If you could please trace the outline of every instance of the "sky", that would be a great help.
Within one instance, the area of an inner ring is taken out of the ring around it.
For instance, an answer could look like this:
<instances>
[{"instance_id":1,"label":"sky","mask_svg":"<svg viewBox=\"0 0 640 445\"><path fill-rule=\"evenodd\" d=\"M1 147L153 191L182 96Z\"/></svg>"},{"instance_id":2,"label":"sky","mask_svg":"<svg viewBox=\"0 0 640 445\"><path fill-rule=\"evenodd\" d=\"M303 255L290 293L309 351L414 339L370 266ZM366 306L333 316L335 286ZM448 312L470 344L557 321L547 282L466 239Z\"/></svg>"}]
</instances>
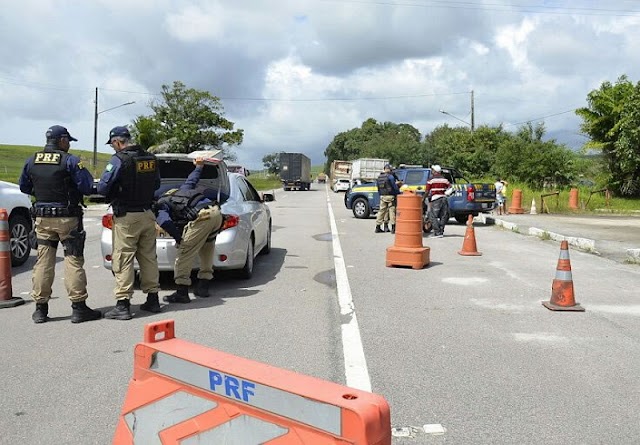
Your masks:
<instances>
[{"instance_id":1,"label":"sky","mask_svg":"<svg viewBox=\"0 0 640 445\"><path fill-rule=\"evenodd\" d=\"M0 143L43 146L46 129L53 124L65 125L78 140L71 148L93 151L95 91L98 87L98 152L113 152L105 143L112 126L129 124L138 116L152 114L149 103L160 98L161 87L177 81L220 98L226 118L244 131L244 142L233 150L239 163L250 169L261 169L263 155L280 151L305 153L315 166L325 162L324 151L336 134L361 126L365 120L411 124L424 135L441 126L474 126L502 124L507 131L515 131L526 122L544 122L548 138L578 150L588 140L580 132L581 121L573 110L587 105L587 95L606 81L614 83L623 74L636 84L640 79L640 1L469 0L465 1L405 0L189 0L93 0L84 2L69 0L3 0L0 23Z\"/></svg>"}]
</instances>

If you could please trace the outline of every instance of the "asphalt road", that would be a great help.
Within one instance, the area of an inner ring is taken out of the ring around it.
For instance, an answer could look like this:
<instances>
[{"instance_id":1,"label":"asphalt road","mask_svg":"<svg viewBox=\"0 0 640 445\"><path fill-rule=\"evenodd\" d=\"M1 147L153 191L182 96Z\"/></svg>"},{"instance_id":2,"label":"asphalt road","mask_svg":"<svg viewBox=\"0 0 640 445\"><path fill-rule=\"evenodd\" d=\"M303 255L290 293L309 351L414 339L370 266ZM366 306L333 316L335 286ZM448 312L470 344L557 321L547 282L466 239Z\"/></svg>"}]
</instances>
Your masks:
<instances>
[{"instance_id":1,"label":"asphalt road","mask_svg":"<svg viewBox=\"0 0 640 445\"><path fill-rule=\"evenodd\" d=\"M308 192L277 192L277 199L270 204L274 222L272 254L258 257L254 278L244 281L217 274L213 298L166 306L164 315L138 314L129 322L102 320L73 326L69 321L70 306L64 292L61 251L51 306L52 322L35 326L31 321L32 303L0 311L5 340L0 343L4 377L0 380L0 444L109 444L131 376L134 344L142 340L143 325L154 320L175 319L177 337L240 356L329 380L371 390L384 396L390 404L395 435L393 444L630 444L640 438L640 335L638 331L640 267L571 248L570 252L576 300L586 308L585 313L551 312L539 303L549 299L559 252L559 243L476 222L474 232L481 257L458 256L467 227L453 223L447 227L445 239L423 239L430 250L430 265L421 270L385 266L386 250L394 241L392 234L373 234L374 220L358 220L343 206L343 194L328 193L323 184ZM91 307L103 309L113 306L111 273L101 266L99 243L101 209L95 208L85 216L88 238L85 255ZM28 298L35 253L26 265L13 271L13 293ZM164 278L162 296L172 291L170 279ZM350 317L341 316L345 301L351 301ZM141 304L144 296L137 290L133 304ZM359 342L344 334L357 329Z\"/></svg>"}]
</instances>

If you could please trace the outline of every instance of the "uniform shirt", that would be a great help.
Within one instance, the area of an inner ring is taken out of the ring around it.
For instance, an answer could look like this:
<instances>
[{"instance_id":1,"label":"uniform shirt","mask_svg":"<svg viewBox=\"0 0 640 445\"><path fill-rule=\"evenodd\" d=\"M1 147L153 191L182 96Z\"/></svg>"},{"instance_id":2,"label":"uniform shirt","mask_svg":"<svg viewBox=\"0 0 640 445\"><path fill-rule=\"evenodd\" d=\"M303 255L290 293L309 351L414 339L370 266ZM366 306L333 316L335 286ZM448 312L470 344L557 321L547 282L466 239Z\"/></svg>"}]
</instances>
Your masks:
<instances>
[{"instance_id":1,"label":"uniform shirt","mask_svg":"<svg viewBox=\"0 0 640 445\"><path fill-rule=\"evenodd\" d=\"M428 180L426 185L425 192L430 197L430 201L434 201L441 198L446 197L445 192L451 185L449 181L440 174L434 174L432 178Z\"/></svg>"},{"instance_id":2,"label":"uniform shirt","mask_svg":"<svg viewBox=\"0 0 640 445\"><path fill-rule=\"evenodd\" d=\"M113 196L113 186L118 183L122 168L122 161L115 153L110 160L101 177L97 187L98 194L105 196ZM160 174L159 169L156 169L156 174L155 189L157 190L160 186Z\"/></svg>"},{"instance_id":3,"label":"uniform shirt","mask_svg":"<svg viewBox=\"0 0 640 445\"><path fill-rule=\"evenodd\" d=\"M401 193L396 181L397 181L397 177L393 173L389 173L386 178L387 182L387 183L391 185L392 192L391 192L390 196L396 196L400 194Z\"/></svg>"},{"instance_id":4,"label":"uniform shirt","mask_svg":"<svg viewBox=\"0 0 640 445\"><path fill-rule=\"evenodd\" d=\"M82 195L90 195L92 191L93 179L92 175L84 167L80 159L76 155L68 154L66 162L66 169L69 173L75 186L77 193L72 190L70 192L70 199L72 203L78 205L82 200ZM35 154L28 159L23 168L19 181L19 186L21 191L26 194L33 195L34 191L34 187L31 178L31 170L34 165L34 160ZM36 202L36 206L66 206L68 203L48 202Z\"/></svg>"}]
</instances>

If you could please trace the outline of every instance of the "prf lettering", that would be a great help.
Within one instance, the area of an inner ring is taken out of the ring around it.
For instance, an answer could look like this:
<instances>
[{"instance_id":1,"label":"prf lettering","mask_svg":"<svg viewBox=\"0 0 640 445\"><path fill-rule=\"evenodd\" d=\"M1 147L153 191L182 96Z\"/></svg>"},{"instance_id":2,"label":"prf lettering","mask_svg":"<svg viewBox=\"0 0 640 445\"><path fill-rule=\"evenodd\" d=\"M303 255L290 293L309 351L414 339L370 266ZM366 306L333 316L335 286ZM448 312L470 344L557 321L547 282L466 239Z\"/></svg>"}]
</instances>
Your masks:
<instances>
[{"instance_id":1,"label":"prf lettering","mask_svg":"<svg viewBox=\"0 0 640 445\"><path fill-rule=\"evenodd\" d=\"M145 161L137 161L136 165L137 167L137 172L143 173L150 172L154 172L156 167L155 160L149 160Z\"/></svg>"},{"instance_id":2,"label":"prf lettering","mask_svg":"<svg viewBox=\"0 0 640 445\"><path fill-rule=\"evenodd\" d=\"M209 378L211 390L221 395L223 390L225 395L230 398L234 398L248 403L250 396L254 395L255 384L251 382L243 380L215 371L209 370Z\"/></svg>"},{"instance_id":3,"label":"prf lettering","mask_svg":"<svg viewBox=\"0 0 640 445\"><path fill-rule=\"evenodd\" d=\"M34 163L41 164L60 164L61 155L58 153L54 153L40 152L35 155Z\"/></svg>"}]
</instances>

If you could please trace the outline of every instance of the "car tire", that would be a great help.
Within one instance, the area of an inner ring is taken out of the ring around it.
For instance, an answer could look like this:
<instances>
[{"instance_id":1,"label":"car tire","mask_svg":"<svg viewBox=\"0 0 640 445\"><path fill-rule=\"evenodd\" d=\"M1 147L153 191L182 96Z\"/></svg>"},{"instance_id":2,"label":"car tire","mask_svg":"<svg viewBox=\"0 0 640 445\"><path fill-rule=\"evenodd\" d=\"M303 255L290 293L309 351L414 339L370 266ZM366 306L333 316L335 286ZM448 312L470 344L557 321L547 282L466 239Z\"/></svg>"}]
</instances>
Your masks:
<instances>
[{"instance_id":1,"label":"car tire","mask_svg":"<svg viewBox=\"0 0 640 445\"><path fill-rule=\"evenodd\" d=\"M369 218L371 212L369 204L366 198L360 197L353 202L352 206L352 210L355 217L359 219L365 219Z\"/></svg>"},{"instance_id":2,"label":"car tire","mask_svg":"<svg viewBox=\"0 0 640 445\"><path fill-rule=\"evenodd\" d=\"M247 254L244 267L239 271L239 276L243 279L249 279L252 277L254 265L254 243L253 238L250 238L249 243L247 247Z\"/></svg>"},{"instance_id":3,"label":"car tire","mask_svg":"<svg viewBox=\"0 0 640 445\"><path fill-rule=\"evenodd\" d=\"M466 215L455 215L454 217L456 221L460 224L466 224L468 220L468 215L464 214Z\"/></svg>"},{"instance_id":4,"label":"car tire","mask_svg":"<svg viewBox=\"0 0 640 445\"><path fill-rule=\"evenodd\" d=\"M267 236L267 241L265 245L262 249L260 253L261 254L265 255L270 253L271 251L272 227L270 221Z\"/></svg>"},{"instance_id":5,"label":"car tire","mask_svg":"<svg viewBox=\"0 0 640 445\"><path fill-rule=\"evenodd\" d=\"M31 246L30 234L31 230L31 220L20 214L12 216L9 221L10 240L11 252L11 265L15 267L23 265L30 256Z\"/></svg>"}]
</instances>

